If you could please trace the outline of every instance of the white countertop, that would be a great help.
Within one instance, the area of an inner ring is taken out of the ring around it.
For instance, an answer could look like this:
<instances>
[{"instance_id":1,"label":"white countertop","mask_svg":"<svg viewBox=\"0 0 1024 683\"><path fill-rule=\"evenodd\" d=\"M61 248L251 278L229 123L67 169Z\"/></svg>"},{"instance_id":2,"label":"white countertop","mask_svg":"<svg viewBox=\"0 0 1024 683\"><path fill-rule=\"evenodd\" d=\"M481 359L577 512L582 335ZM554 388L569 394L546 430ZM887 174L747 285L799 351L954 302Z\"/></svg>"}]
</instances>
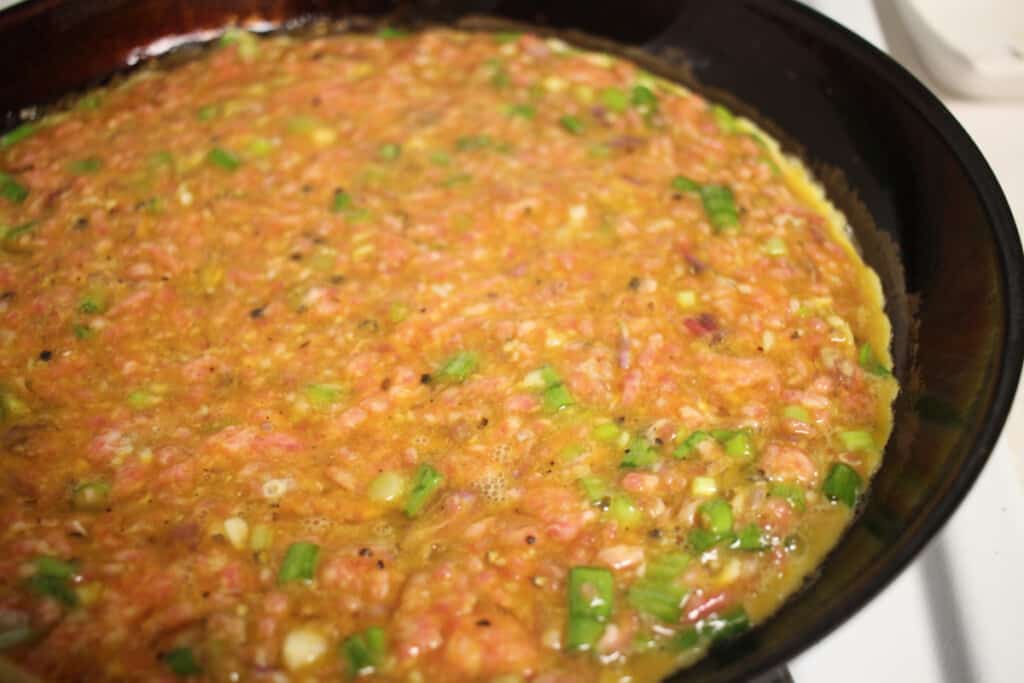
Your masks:
<instances>
[{"instance_id":1,"label":"white countertop","mask_svg":"<svg viewBox=\"0 0 1024 683\"><path fill-rule=\"evenodd\" d=\"M923 681L1007 683L1024 681L1021 629L1024 624L1024 410L1024 398L1019 390L1009 421L984 472L950 522L917 559L889 588L829 637L790 664L796 683L862 683L866 681ZM807 2L884 49L933 89L974 139L995 172L1007 196L1019 228L1024 220L1024 101L993 103L960 99L939 91L924 73L890 3L883 0L814 0Z\"/></svg>"}]
</instances>

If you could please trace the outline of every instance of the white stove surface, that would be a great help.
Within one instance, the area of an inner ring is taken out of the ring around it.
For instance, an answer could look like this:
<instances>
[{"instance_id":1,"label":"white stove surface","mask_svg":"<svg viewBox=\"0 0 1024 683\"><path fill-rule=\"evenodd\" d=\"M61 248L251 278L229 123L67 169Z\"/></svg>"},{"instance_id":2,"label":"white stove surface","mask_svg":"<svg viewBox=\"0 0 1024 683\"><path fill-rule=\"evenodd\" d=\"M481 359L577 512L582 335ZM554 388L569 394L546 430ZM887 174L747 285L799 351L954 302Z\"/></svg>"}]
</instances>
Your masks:
<instances>
[{"instance_id":1,"label":"white stove surface","mask_svg":"<svg viewBox=\"0 0 1024 683\"><path fill-rule=\"evenodd\" d=\"M1024 681L1021 632L1024 620L1024 392L1019 392L1004 433L980 478L950 522L904 573L862 611L817 645L789 665L797 683L852 683L898 681L921 681L1007 683ZM883 0L806 0L808 4L856 32L898 60L933 89L974 139L1000 180L1020 228L1024 220L1024 103L970 101L943 93L927 80L890 2Z\"/></svg>"}]
</instances>

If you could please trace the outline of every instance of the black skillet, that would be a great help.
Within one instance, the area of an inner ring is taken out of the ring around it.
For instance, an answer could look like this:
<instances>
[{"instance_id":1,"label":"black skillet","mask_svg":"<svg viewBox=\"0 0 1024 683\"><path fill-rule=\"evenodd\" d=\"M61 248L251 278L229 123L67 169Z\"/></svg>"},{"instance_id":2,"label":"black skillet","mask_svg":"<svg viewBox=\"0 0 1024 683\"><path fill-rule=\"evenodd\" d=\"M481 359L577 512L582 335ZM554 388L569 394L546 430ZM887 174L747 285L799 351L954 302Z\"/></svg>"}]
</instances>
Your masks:
<instances>
[{"instance_id":1,"label":"black skillet","mask_svg":"<svg viewBox=\"0 0 1024 683\"><path fill-rule=\"evenodd\" d=\"M139 56L134 50L161 37L258 17L279 23L310 15L388 17L390 22L457 22L481 14L532 24L577 42L615 41L597 45L635 57L652 70L674 78L758 121L812 167L832 198L849 219L866 260L881 275L893 324L896 373L903 389L895 407L895 431L860 517L825 563L817 578L767 623L671 680L738 681L765 675L826 635L884 588L932 538L968 492L994 446L1013 399L1024 351L1024 258L1008 205L988 165L960 125L927 89L888 57L835 23L794 2L763 0L634 0L619 2L513 0L392 2L309 0L36 0L0 13L0 112L10 128L25 108L52 103L68 92L100 81Z\"/></svg>"}]
</instances>

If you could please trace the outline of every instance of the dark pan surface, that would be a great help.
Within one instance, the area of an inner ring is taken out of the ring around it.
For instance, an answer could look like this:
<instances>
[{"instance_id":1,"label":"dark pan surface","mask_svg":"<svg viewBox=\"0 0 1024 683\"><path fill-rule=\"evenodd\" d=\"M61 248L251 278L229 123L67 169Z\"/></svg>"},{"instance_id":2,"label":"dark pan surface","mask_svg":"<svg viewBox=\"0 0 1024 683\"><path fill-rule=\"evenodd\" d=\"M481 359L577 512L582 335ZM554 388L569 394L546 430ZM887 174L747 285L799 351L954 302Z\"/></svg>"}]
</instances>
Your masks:
<instances>
[{"instance_id":1,"label":"dark pan surface","mask_svg":"<svg viewBox=\"0 0 1024 683\"><path fill-rule=\"evenodd\" d=\"M895 431L861 516L829 558L815 583L795 597L770 622L671 680L729 681L746 679L790 658L824 636L886 586L949 518L981 470L1005 421L1020 373L1024 343L1024 258L1010 211L991 170L959 124L929 91L889 58L843 28L795 3L764 0L718 2L655 0L605 3L565 0L555 3L527 0L388 2L309 0L88 0L38 0L0 14L0 109L9 128L23 108L55 102L63 93L95 83L124 66L136 48L161 37L258 17L279 22L311 14L389 16L397 22L450 21L481 14L536 24L573 40L583 33L615 41L653 70L675 78L755 119L810 165L849 220L866 260L881 275L894 328L894 355L902 392L895 406Z\"/></svg>"}]
</instances>

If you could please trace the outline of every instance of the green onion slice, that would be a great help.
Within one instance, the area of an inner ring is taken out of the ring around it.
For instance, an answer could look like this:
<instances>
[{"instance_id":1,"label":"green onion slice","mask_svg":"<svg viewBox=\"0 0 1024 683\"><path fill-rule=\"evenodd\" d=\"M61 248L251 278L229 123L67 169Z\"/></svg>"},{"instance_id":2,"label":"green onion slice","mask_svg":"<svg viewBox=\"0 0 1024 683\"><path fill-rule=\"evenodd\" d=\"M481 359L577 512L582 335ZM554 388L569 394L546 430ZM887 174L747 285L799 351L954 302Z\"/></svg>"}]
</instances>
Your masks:
<instances>
[{"instance_id":1,"label":"green onion slice","mask_svg":"<svg viewBox=\"0 0 1024 683\"><path fill-rule=\"evenodd\" d=\"M406 515L411 518L418 516L435 495L444 482L444 476L437 470L429 464L424 463L419 465L415 474L412 485L404 510Z\"/></svg>"},{"instance_id":2,"label":"green onion slice","mask_svg":"<svg viewBox=\"0 0 1024 683\"><path fill-rule=\"evenodd\" d=\"M295 581L314 579L319 556L320 548L316 543L300 541L291 544L287 550L278 575L278 583L283 584Z\"/></svg>"},{"instance_id":3,"label":"green onion slice","mask_svg":"<svg viewBox=\"0 0 1024 683\"><path fill-rule=\"evenodd\" d=\"M195 658L193 651L187 647L180 647L171 650L163 654L160 658L172 673L179 677L185 677L194 676L200 674L202 670Z\"/></svg>"},{"instance_id":4,"label":"green onion slice","mask_svg":"<svg viewBox=\"0 0 1024 683\"><path fill-rule=\"evenodd\" d=\"M835 463L827 476L823 485L823 492L829 500L840 502L851 508L855 507L862 485L861 476L851 467L843 463Z\"/></svg>"}]
</instances>

